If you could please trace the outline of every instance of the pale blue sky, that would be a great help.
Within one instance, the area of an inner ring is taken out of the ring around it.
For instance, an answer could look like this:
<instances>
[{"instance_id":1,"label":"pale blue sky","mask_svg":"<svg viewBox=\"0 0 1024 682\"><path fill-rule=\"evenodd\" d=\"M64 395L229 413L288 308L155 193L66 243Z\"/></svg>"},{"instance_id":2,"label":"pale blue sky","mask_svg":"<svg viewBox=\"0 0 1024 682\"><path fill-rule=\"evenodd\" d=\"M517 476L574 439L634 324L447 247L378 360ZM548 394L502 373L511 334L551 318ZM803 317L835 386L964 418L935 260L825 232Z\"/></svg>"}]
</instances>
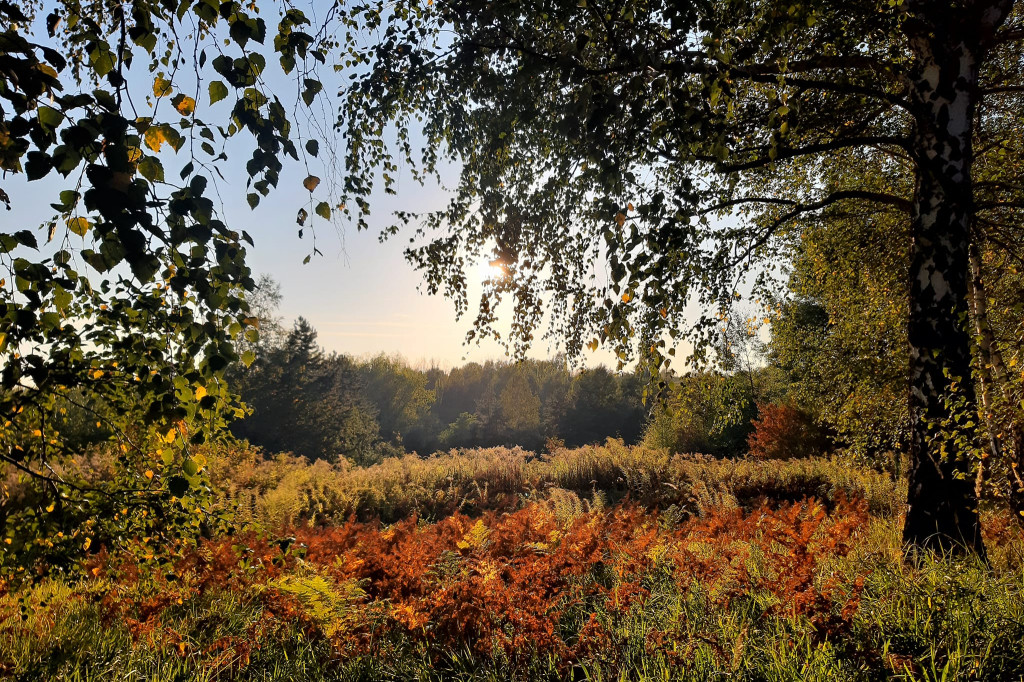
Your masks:
<instances>
[{"instance_id":1,"label":"pale blue sky","mask_svg":"<svg viewBox=\"0 0 1024 682\"><path fill-rule=\"evenodd\" d=\"M429 296L418 290L422 278L405 260L402 253L409 237L401 234L382 244L378 240L378 229L360 232L347 225L335 226L320 220L315 226L317 247L321 252L304 265L302 261L311 251L313 242L309 229L301 240L297 235L296 212L309 195L300 183L304 175L298 168L286 168L280 187L253 212L245 201L245 173L233 163L220 168L228 182L220 184L225 222L234 229L246 229L254 239L255 247L249 249L249 262L255 274L267 273L280 283L283 299L280 313L287 321L304 315L318 331L321 344L329 350L360 356L379 353L399 354L415 365L437 364L446 367L463 363L503 357L502 349L494 342L467 345L463 343L473 315L456 322L453 303L440 296ZM4 230L36 228L56 213L48 206L67 185L54 174L41 181L27 183L22 176L9 176L0 183L11 196L13 209L3 214ZM441 190L429 190L409 184L397 197L391 197L376 204L372 225L381 226L391 210L417 208L440 201ZM610 354L599 351L583 359L588 364L613 364ZM530 355L545 358L552 353L546 341L541 341ZM477 280L487 273L486 266L477 268ZM480 289L477 281L473 283L474 293Z\"/></svg>"}]
</instances>

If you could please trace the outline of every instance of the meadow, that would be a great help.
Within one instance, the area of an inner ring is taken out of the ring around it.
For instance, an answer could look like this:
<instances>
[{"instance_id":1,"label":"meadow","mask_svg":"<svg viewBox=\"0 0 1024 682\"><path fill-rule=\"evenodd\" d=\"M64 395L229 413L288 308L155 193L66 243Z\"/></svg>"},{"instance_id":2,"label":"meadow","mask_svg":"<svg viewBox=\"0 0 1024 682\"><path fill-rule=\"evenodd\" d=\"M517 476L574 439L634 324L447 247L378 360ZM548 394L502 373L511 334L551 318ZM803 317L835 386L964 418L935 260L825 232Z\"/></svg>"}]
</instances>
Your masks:
<instances>
[{"instance_id":1,"label":"meadow","mask_svg":"<svg viewBox=\"0 0 1024 682\"><path fill-rule=\"evenodd\" d=\"M231 535L213 535L177 558L172 570L100 548L88 556L84 581L52 577L0 596L0 674L16 680L668 680L1014 680L1024 678L1024 534L1005 512L984 512L987 559L905 553L899 534L906 485L897 478L835 459L735 460L679 455L610 440L605 445L534 453L508 448L457 450L424 458L411 455L372 466L331 465L233 447L206 452L212 477L239 529Z\"/></svg>"}]
</instances>

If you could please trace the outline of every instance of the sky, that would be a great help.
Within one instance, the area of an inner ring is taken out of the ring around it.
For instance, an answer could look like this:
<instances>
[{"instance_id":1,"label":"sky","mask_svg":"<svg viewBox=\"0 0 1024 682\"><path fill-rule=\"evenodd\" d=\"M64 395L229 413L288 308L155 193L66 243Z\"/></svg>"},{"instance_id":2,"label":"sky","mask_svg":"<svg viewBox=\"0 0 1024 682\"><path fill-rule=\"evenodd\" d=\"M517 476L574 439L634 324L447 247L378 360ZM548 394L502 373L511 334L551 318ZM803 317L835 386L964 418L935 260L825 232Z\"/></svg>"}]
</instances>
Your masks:
<instances>
[{"instance_id":1,"label":"sky","mask_svg":"<svg viewBox=\"0 0 1024 682\"><path fill-rule=\"evenodd\" d=\"M280 286L282 300L279 312L286 322L305 316L317 330L319 343L327 350L361 357L381 353L401 356L414 366L437 366L448 368L467 362L506 358L502 348L493 341L466 345L464 340L472 322L473 309L460 321L456 321L454 304L441 296L426 295L420 274L402 256L409 238L402 233L381 244L377 235L392 210L418 209L444 201L444 190L406 184L398 196L376 203L369 230L359 232L352 225L328 223L320 220L314 226L317 249L321 252L302 264L313 248L313 236L308 228L301 239L297 236L296 211L310 196L301 183L304 173L293 167L285 170L279 187L253 211L246 202L245 172L240 163L228 163L221 170L227 180L219 182L223 219L232 229L248 231L256 245L248 248L248 262L255 276L268 273ZM12 210L3 215L4 230L35 229L56 213L48 206L67 185L53 173L44 180L28 183L23 176L7 176L0 183L12 198ZM488 264L482 262L469 273L471 296L480 292L480 281L491 274ZM599 350L581 359L585 365L614 364L612 354ZM542 339L530 353L533 358L549 357L557 351Z\"/></svg>"},{"instance_id":2,"label":"sky","mask_svg":"<svg viewBox=\"0 0 1024 682\"><path fill-rule=\"evenodd\" d=\"M314 248L313 234L307 225L304 238L297 237L296 210L311 198L302 183L307 171L297 163L286 160L279 187L253 211L246 202L247 178L243 164L251 151L251 138L241 133L238 143L228 146L229 160L219 167L224 180L215 179L221 200L220 215L230 228L249 232L256 244L248 249L248 261L255 276L268 273L280 286L282 297L280 313L287 323L302 315L317 329L319 342L327 350L362 357L382 353L402 356L412 365L450 368L467 362L506 358L503 349L493 341L463 343L471 326L481 281L492 273L484 262L468 272L471 307L465 318L456 321L454 303L439 296L428 296L423 289L421 276L402 256L410 235L401 233L382 244L377 237L394 210L422 210L442 205L447 195L439 187L422 187L408 179L400 179L398 197L379 195L373 203L369 230L358 232L353 225L333 224L314 218L315 244L321 255L313 255L307 264L302 263ZM54 172L42 180L28 183L23 175L6 175L0 182L12 199L12 209L3 215L4 230L35 229L56 215L49 205L69 183ZM153 74L145 70L145 59L136 61L127 75L140 115L151 115L143 101L152 90ZM233 97L210 108L203 85L196 114L211 122L223 122ZM268 61L269 86L276 92L294 92L294 83L283 75L272 56ZM580 359L582 365L616 365L613 354L600 348ZM559 350L538 335L530 357L551 357ZM161 154L167 178L176 178L179 165L166 144ZM332 120L335 102L326 97L322 103L324 120ZM176 77L178 88L187 91L188 83ZM326 82L324 93L337 90ZM277 18L266 16L269 25ZM318 192L315 200L327 199ZM451 168L452 181L458 168ZM281 95L288 107L288 95Z\"/></svg>"}]
</instances>

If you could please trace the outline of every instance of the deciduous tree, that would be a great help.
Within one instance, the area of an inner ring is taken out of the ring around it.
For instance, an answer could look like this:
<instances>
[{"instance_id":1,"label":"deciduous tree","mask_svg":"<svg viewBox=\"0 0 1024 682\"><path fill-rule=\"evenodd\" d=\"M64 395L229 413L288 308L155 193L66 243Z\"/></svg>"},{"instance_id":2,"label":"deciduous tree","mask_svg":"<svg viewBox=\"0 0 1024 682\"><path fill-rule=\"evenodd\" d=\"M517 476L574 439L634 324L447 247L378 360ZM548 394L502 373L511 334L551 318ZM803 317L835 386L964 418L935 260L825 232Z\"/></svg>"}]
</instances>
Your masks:
<instances>
[{"instance_id":1,"label":"deciduous tree","mask_svg":"<svg viewBox=\"0 0 1024 682\"><path fill-rule=\"evenodd\" d=\"M303 134L267 81L264 73L271 58L298 83L300 106L311 104L321 87L305 64L323 59L330 39L303 31L308 21L299 10L285 7L269 26L256 4L186 0L0 1L0 202L21 211L25 206L24 181L43 181L38 192L52 191L53 217L41 226L5 223L0 230L0 454L4 473L18 473L40 492L37 503L3 511L2 569L24 574L41 553L72 556L101 543L142 536L152 538L148 556L175 549L183 530L193 531L208 521L210 497L202 459L192 447L225 435L225 422L239 407L222 378L226 366L252 357L235 349L238 338L257 339L245 293L255 285L244 258L249 235L224 223L216 210L215 187L229 152L243 152L249 204L255 207L277 184L285 159L317 156L317 141L300 144ZM73 453L59 427L61 411L68 402L91 414L118 454L118 472L109 486L88 485L60 464ZM331 207L311 200L319 179L311 175L304 182L311 201L299 213L300 224L312 213L329 218Z\"/></svg>"},{"instance_id":2,"label":"deciduous tree","mask_svg":"<svg viewBox=\"0 0 1024 682\"><path fill-rule=\"evenodd\" d=\"M666 338L685 332L689 302L713 308L733 299L738 279L771 256L780 231L793 220L834 207L872 207L903 212L910 223L908 338L911 467L905 540L920 546L982 548L970 465L953 412L974 403L968 313L968 257L974 221L1021 206L1016 183L981 187L973 181L975 165L999 164L996 148L977 145L998 122L986 103L1018 101L1022 28L1013 0L854 0L786 3L737 0L685 3L590 0L505 2L405 0L389 6L352 4L343 19L351 52L362 66L343 95L340 124L347 141L349 206L363 206L376 179L393 191L397 164L403 161L417 177L434 175L450 159L463 165L448 206L416 217L428 243L410 249L411 259L425 270L429 289L446 291L466 310L464 263L487 252L510 272L480 304L476 326L489 334L502 297L512 297L516 313L510 345L519 352L530 342L547 305L571 355L587 344L611 343L624 358L632 347L660 367ZM863 182L863 175L830 173L836 153L898 176L902 181L882 189ZM691 330L691 339L708 341L715 317L706 313Z\"/></svg>"}]
</instances>

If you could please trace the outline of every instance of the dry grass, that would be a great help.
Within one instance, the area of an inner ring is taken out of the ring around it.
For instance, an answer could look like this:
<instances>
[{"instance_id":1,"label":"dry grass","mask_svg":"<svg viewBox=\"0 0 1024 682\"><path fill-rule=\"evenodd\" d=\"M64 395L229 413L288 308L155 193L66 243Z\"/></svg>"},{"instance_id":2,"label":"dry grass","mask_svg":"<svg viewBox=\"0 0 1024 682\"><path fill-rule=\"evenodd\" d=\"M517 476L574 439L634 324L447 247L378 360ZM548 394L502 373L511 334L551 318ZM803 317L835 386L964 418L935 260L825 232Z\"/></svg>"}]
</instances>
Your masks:
<instances>
[{"instance_id":1,"label":"dry grass","mask_svg":"<svg viewBox=\"0 0 1024 682\"><path fill-rule=\"evenodd\" d=\"M363 520L377 518L388 523L413 516L435 520L457 512L477 514L490 510L514 510L531 501L548 498L558 490L570 491L580 499L614 502L625 498L649 508L672 509L683 518L717 507L751 508L764 503L775 504L815 497L829 504L839 496L864 499L874 515L891 516L900 514L906 488L885 474L822 459L776 461L720 460L698 455L670 455L666 450L624 446L620 441L610 440L604 445L560 449L538 456L518 448L455 450L423 458L411 455L363 468L329 465L321 460L310 465L300 458L282 457L264 462L256 453L240 449L208 453L213 479L239 508L242 518L270 526L341 524L351 517Z\"/></svg>"}]
</instances>

